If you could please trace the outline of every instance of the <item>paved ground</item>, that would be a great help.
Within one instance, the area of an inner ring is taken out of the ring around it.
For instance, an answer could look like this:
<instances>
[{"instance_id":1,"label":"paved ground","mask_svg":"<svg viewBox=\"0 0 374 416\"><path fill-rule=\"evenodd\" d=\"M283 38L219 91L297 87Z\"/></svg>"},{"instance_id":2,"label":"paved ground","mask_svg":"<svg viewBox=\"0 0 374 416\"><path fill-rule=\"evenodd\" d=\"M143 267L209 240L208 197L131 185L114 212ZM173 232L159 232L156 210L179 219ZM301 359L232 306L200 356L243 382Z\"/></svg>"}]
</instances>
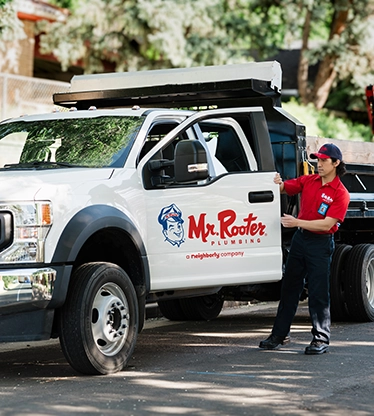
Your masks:
<instances>
[{"instance_id":1,"label":"paved ground","mask_svg":"<svg viewBox=\"0 0 374 416\"><path fill-rule=\"evenodd\" d=\"M190 322L172 323L162 318L148 320L144 330L139 336L137 346L128 368L114 375L90 377L78 375L67 364L56 341L44 343L0 344L0 416L17 415L196 415L212 416L221 415L300 415L363 416L374 414L374 323L334 323L332 330L332 342L330 352L319 356L306 356L303 352L311 337L306 305L300 307L292 331L292 343L278 351L264 351L257 348L259 341L268 335L273 321L276 304L225 309L217 320L209 322Z\"/></svg>"}]
</instances>

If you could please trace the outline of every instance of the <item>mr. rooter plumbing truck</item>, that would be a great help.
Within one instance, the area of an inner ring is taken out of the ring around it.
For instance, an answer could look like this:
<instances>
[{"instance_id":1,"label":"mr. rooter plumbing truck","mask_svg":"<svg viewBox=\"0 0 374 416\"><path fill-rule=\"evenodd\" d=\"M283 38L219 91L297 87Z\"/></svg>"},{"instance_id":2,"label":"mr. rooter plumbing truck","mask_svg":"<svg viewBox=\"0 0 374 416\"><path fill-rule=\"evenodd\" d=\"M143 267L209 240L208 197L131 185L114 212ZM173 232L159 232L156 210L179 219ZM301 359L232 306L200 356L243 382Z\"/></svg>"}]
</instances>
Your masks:
<instances>
[{"instance_id":1,"label":"mr. rooter plumbing truck","mask_svg":"<svg viewBox=\"0 0 374 416\"><path fill-rule=\"evenodd\" d=\"M54 94L54 104L71 110L5 120L0 125L0 342L41 340L58 337L67 360L77 371L88 374L105 374L121 370L129 360L144 322L146 304L157 302L163 314L171 320L212 319L218 316L225 300L278 300L283 267L293 230L281 230L280 217L282 212L297 214L299 200L279 195L279 187L272 182L276 171L285 179L308 173L305 127L281 108L281 67L276 61L225 66L79 76L72 78L70 92ZM352 198L347 217L336 236L337 246L332 269L332 310L337 319L374 320L374 201L373 166L350 165L345 181Z\"/></svg>"}]
</instances>

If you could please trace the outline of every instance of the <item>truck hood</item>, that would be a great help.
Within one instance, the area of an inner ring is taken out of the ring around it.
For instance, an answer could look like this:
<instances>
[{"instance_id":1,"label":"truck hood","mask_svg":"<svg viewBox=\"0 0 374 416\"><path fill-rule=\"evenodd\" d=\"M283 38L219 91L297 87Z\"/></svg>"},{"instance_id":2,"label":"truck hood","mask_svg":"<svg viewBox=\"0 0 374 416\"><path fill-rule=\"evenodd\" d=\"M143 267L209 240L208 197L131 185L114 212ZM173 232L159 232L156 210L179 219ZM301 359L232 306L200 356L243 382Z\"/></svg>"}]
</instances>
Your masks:
<instances>
[{"instance_id":1,"label":"truck hood","mask_svg":"<svg viewBox=\"0 0 374 416\"><path fill-rule=\"evenodd\" d=\"M74 189L80 186L83 182L107 180L112 176L113 168L89 169L65 168L67 169L59 169L35 171L14 170L12 171L0 171L0 202L34 200L35 198L40 199L44 199L51 189L63 193L68 191L70 192ZM48 192L43 192L44 189Z\"/></svg>"}]
</instances>

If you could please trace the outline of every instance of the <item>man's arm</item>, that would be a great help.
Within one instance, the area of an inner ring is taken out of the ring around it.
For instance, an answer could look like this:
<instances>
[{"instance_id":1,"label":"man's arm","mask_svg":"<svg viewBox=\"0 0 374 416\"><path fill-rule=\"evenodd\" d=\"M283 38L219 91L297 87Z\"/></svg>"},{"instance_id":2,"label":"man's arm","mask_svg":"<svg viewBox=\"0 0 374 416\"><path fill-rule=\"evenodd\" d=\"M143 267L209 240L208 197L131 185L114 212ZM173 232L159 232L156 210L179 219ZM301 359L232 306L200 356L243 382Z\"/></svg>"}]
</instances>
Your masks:
<instances>
[{"instance_id":1,"label":"man's arm","mask_svg":"<svg viewBox=\"0 0 374 416\"><path fill-rule=\"evenodd\" d=\"M325 232L330 230L338 221L338 219L330 217L325 217L324 219L310 220L305 220L299 219L285 213L281 218L281 222L284 227L289 228L298 227L309 231L320 232Z\"/></svg>"}]
</instances>

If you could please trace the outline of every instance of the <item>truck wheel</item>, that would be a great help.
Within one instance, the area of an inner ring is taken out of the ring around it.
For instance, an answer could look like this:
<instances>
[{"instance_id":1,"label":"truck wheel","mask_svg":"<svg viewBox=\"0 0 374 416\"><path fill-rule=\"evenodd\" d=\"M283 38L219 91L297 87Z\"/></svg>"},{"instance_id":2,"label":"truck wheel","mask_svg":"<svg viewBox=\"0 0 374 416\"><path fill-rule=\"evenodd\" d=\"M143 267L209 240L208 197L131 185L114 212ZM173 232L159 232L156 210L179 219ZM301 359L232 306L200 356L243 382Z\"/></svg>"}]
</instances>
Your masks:
<instances>
[{"instance_id":1,"label":"truck wheel","mask_svg":"<svg viewBox=\"0 0 374 416\"><path fill-rule=\"evenodd\" d=\"M346 303L351 316L354 320L362 322L369 321L374 321L374 245L370 244L360 244L353 247L348 257L344 283Z\"/></svg>"},{"instance_id":2,"label":"truck wheel","mask_svg":"<svg viewBox=\"0 0 374 416\"><path fill-rule=\"evenodd\" d=\"M126 365L131 356L135 346L138 330L138 304L135 290L127 274L117 265L109 263L88 263L79 267L74 273L66 301L59 314L60 334L60 344L66 359L75 370L84 374L107 374L119 371Z\"/></svg>"},{"instance_id":3,"label":"truck wheel","mask_svg":"<svg viewBox=\"0 0 374 416\"><path fill-rule=\"evenodd\" d=\"M187 298L180 299L180 305L188 320L206 320L206 321L214 319L219 315L223 307L224 299L219 293L216 294L197 297Z\"/></svg>"},{"instance_id":4,"label":"truck wheel","mask_svg":"<svg viewBox=\"0 0 374 416\"><path fill-rule=\"evenodd\" d=\"M344 274L346 262L348 254L352 248L352 246L344 244L341 244L336 246L335 252L334 252L331 265L330 282L330 294L331 302L330 307L331 313L331 317L333 321L344 321L348 320L350 316L347 307L345 300L344 287Z\"/></svg>"},{"instance_id":5,"label":"truck wheel","mask_svg":"<svg viewBox=\"0 0 374 416\"><path fill-rule=\"evenodd\" d=\"M170 300L158 301L158 305L161 312L164 317L172 321L180 321L187 320L187 318L180 304L179 299L168 299Z\"/></svg>"}]
</instances>

